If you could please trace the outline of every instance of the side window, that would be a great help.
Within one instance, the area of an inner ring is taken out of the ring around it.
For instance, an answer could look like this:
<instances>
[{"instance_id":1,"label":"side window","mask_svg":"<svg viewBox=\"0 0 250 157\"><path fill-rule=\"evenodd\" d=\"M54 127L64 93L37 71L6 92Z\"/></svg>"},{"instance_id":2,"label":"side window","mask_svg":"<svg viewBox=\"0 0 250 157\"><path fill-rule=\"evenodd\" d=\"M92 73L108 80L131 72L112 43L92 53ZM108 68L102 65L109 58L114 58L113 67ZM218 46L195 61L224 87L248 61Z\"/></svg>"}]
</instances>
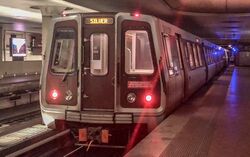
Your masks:
<instances>
[{"instance_id":1,"label":"side window","mask_svg":"<svg viewBox=\"0 0 250 157\"><path fill-rule=\"evenodd\" d=\"M195 68L195 64L194 60L192 47L190 43L188 42L187 41L188 54L189 62L191 69L194 69Z\"/></svg>"},{"instance_id":2,"label":"side window","mask_svg":"<svg viewBox=\"0 0 250 157\"><path fill-rule=\"evenodd\" d=\"M209 47L208 49L207 47L207 54L208 64L211 64L210 51Z\"/></svg>"},{"instance_id":3,"label":"side window","mask_svg":"<svg viewBox=\"0 0 250 157\"><path fill-rule=\"evenodd\" d=\"M211 64L214 63L213 54L213 49L210 49L210 62Z\"/></svg>"},{"instance_id":4,"label":"side window","mask_svg":"<svg viewBox=\"0 0 250 157\"><path fill-rule=\"evenodd\" d=\"M208 47L207 49L206 47L206 52L207 64L210 64L209 51Z\"/></svg>"},{"instance_id":5,"label":"side window","mask_svg":"<svg viewBox=\"0 0 250 157\"><path fill-rule=\"evenodd\" d=\"M108 35L104 33L93 33L95 34L91 34L90 39L91 55L90 58L90 68L91 74L99 76L104 75L106 75L108 72Z\"/></svg>"},{"instance_id":6,"label":"side window","mask_svg":"<svg viewBox=\"0 0 250 157\"><path fill-rule=\"evenodd\" d=\"M213 52L213 49L211 49L210 53L211 63L215 63Z\"/></svg>"},{"instance_id":7,"label":"side window","mask_svg":"<svg viewBox=\"0 0 250 157\"><path fill-rule=\"evenodd\" d=\"M148 33L146 30L129 30L125 32L125 72L128 74L153 74L154 70L153 62L152 59L152 55L149 38Z\"/></svg>"},{"instance_id":8,"label":"side window","mask_svg":"<svg viewBox=\"0 0 250 157\"><path fill-rule=\"evenodd\" d=\"M176 40L177 49L179 61L180 63L180 68L183 69L183 67L181 59L181 55L180 48L181 50L180 46L181 47L179 43L178 38L174 39Z\"/></svg>"},{"instance_id":9,"label":"side window","mask_svg":"<svg viewBox=\"0 0 250 157\"><path fill-rule=\"evenodd\" d=\"M188 61L189 63L189 58L187 45L188 44L184 43L183 42L184 50L185 57Z\"/></svg>"},{"instance_id":10,"label":"side window","mask_svg":"<svg viewBox=\"0 0 250 157\"><path fill-rule=\"evenodd\" d=\"M204 55L205 61L207 64L207 52L205 47L202 47L202 48Z\"/></svg>"},{"instance_id":11,"label":"side window","mask_svg":"<svg viewBox=\"0 0 250 157\"><path fill-rule=\"evenodd\" d=\"M179 52L177 40L174 36L169 35L165 33L163 33L163 44L164 48L165 56L167 56L168 67L169 71L169 75L173 75L175 71L177 72L179 70L180 66L179 54L178 54Z\"/></svg>"},{"instance_id":12,"label":"side window","mask_svg":"<svg viewBox=\"0 0 250 157\"><path fill-rule=\"evenodd\" d=\"M198 45L197 46L197 51L199 60L200 66L203 66L204 65L202 57L201 47Z\"/></svg>"},{"instance_id":13,"label":"side window","mask_svg":"<svg viewBox=\"0 0 250 157\"><path fill-rule=\"evenodd\" d=\"M196 45L194 43L192 46L194 54L194 58L196 67L199 67L199 61L197 52Z\"/></svg>"},{"instance_id":14,"label":"side window","mask_svg":"<svg viewBox=\"0 0 250 157\"><path fill-rule=\"evenodd\" d=\"M168 68L169 66L168 70L169 68L169 75L173 75L174 73L173 69L174 67L173 57L171 51L170 43L170 39L168 35L167 34L163 34L163 41L164 51L167 58Z\"/></svg>"},{"instance_id":15,"label":"side window","mask_svg":"<svg viewBox=\"0 0 250 157\"><path fill-rule=\"evenodd\" d=\"M75 49L76 37L76 33L74 29L68 28L58 28L55 30L54 41L52 47L53 57L52 61L51 70L54 72L58 72L58 73L62 72L64 73L69 72L69 73L74 71L75 69L75 53L76 55Z\"/></svg>"},{"instance_id":16,"label":"side window","mask_svg":"<svg viewBox=\"0 0 250 157\"><path fill-rule=\"evenodd\" d=\"M208 50L208 54L209 64L212 64L211 51L210 47Z\"/></svg>"}]
</instances>

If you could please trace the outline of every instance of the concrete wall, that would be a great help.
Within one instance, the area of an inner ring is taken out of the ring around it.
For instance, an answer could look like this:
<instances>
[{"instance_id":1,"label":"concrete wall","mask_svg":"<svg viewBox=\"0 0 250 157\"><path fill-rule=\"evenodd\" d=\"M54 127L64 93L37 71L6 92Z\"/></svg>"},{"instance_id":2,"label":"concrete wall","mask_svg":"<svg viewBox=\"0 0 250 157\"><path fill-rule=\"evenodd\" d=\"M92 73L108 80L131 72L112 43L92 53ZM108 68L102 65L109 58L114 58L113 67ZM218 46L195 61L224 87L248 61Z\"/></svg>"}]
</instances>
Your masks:
<instances>
[{"instance_id":1,"label":"concrete wall","mask_svg":"<svg viewBox=\"0 0 250 157\"><path fill-rule=\"evenodd\" d=\"M4 74L14 74L14 73L16 74L27 73L25 72L30 73L36 72L40 73L41 72L41 68L42 62L40 61L14 61L10 62L0 62L0 76Z\"/></svg>"}]
</instances>

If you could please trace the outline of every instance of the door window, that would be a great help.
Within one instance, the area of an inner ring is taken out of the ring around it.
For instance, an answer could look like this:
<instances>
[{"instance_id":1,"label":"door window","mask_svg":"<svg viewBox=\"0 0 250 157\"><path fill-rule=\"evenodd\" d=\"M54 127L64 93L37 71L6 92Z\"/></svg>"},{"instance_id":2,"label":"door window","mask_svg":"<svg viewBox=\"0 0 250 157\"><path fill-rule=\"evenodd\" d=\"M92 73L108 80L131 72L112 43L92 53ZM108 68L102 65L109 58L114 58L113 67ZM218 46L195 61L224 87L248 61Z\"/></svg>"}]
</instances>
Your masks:
<instances>
[{"instance_id":1,"label":"door window","mask_svg":"<svg viewBox=\"0 0 250 157\"><path fill-rule=\"evenodd\" d=\"M176 40L177 49L179 62L180 62L180 68L183 69L181 58L181 54L180 50L181 52L180 44L178 40L178 38L174 39Z\"/></svg>"},{"instance_id":2,"label":"door window","mask_svg":"<svg viewBox=\"0 0 250 157\"><path fill-rule=\"evenodd\" d=\"M90 68L91 74L99 76L104 75L106 75L108 72L108 35L104 33L95 33L90 36L90 48L91 46L90 52L91 50L90 57L91 61L90 62Z\"/></svg>"}]
</instances>

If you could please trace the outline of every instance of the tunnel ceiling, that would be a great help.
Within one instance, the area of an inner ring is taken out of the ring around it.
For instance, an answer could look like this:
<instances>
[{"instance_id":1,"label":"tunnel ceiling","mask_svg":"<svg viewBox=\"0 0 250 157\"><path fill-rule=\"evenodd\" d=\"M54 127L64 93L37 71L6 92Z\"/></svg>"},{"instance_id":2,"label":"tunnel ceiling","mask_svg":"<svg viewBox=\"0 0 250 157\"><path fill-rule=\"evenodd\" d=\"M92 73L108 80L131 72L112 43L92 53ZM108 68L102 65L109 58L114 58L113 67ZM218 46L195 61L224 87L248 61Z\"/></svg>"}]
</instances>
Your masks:
<instances>
[{"instance_id":1,"label":"tunnel ceiling","mask_svg":"<svg viewBox=\"0 0 250 157\"><path fill-rule=\"evenodd\" d=\"M166 20L175 25L204 38L222 45L235 44L240 43L249 44L250 34L250 1L244 0L104 0L66 0L66 1L93 9L106 12L117 12L121 11L126 12L140 11L141 13L152 14L156 16Z\"/></svg>"},{"instance_id":2,"label":"tunnel ceiling","mask_svg":"<svg viewBox=\"0 0 250 157\"><path fill-rule=\"evenodd\" d=\"M250 1L246 0L164 0L171 9L181 11L191 12L208 13L248 13L249 11L250 5Z\"/></svg>"}]
</instances>

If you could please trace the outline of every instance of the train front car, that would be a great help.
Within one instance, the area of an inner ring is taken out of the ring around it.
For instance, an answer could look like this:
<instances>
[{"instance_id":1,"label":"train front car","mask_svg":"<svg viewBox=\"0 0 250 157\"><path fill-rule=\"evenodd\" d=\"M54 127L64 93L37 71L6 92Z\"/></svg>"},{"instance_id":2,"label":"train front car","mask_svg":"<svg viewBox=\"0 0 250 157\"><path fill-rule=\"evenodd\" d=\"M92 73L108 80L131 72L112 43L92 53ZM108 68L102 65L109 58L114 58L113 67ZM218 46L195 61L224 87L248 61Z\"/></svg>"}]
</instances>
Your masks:
<instances>
[{"instance_id":1,"label":"train front car","mask_svg":"<svg viewBox=\"0 0 250 157\"><path fill-rule=\"evenodd\" d=\"M163 102L165 98L161 97L162 93L158 64L159 58L159 49L157 43L156 18L144 15L134 15L125 13L111 14L103 14L95 13L93 14L84 14L57 18L52 21L52 25L53 29L47 42L46 55L43 66L43 74L41 78L42 86L40 96L40 100L43 120L46 125L61 128L71 128L79 137L79 142L87 142L92 141L97 144L120 145L120 141L133 141L142 135L140 131L155 127L158 122L162 120L164 116L164 107Z\"/></svg>"}]
</instances>

